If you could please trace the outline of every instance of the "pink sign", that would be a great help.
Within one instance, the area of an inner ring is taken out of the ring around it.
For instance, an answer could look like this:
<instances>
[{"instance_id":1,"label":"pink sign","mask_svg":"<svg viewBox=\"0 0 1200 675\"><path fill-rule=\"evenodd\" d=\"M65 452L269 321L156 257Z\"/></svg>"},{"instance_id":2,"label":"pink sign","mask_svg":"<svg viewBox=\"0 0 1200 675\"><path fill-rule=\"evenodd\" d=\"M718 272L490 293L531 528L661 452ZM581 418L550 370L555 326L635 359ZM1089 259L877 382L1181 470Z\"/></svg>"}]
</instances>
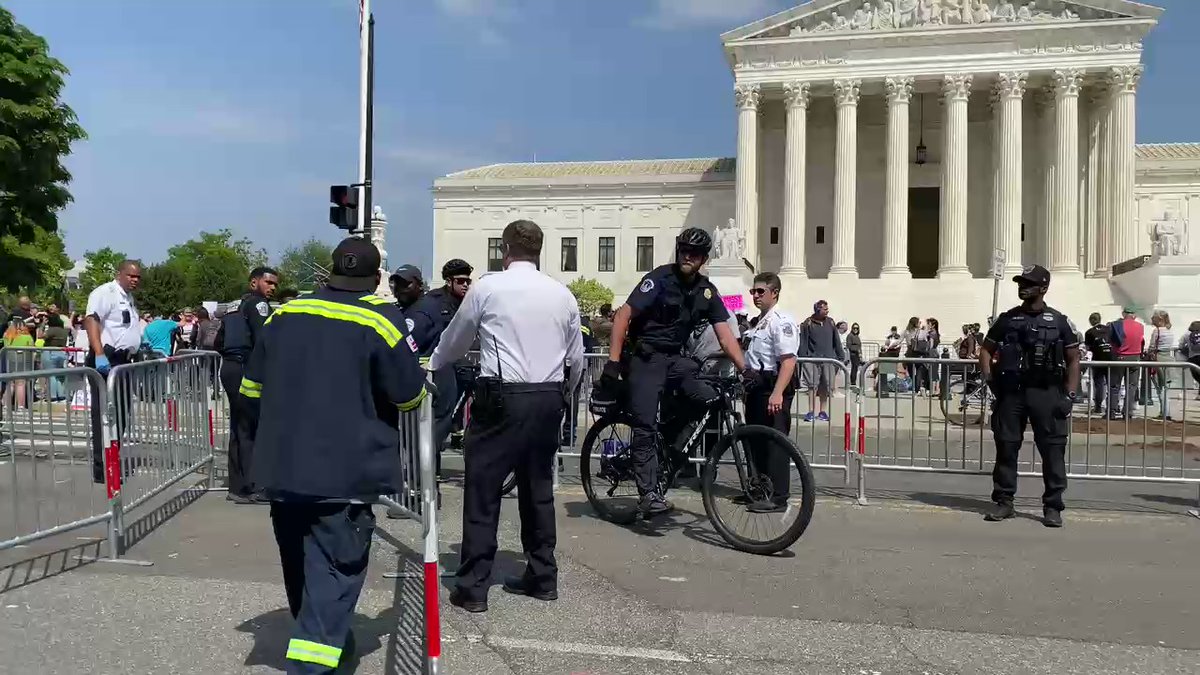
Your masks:
<instances>
[{"instance_id":1,"label":"pink sign","mask_svg":"<svg viewBox=\"0 0 1200 675\"><path fill-rule=\"evenodd\" d=\"M728 311L736 313L742 311L744 307L744 301L743 296L739 294L740 295L732 295L722 296L722 300L725 307Z\"/></svg>"}]
</instances>

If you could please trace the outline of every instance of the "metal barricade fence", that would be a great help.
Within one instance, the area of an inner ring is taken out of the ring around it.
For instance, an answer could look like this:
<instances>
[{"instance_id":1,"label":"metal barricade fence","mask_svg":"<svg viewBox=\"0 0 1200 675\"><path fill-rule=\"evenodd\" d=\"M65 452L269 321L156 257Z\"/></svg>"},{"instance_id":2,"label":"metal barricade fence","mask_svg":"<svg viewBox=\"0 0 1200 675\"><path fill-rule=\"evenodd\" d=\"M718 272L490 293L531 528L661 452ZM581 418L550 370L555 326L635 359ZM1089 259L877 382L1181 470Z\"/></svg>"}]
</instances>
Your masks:
<instances>
[{"instance_id":1,"label":"metal barricade fence","mask_svg":"<svg viewBox=\"0 0 1200 675\"><path fill-rule=\"evenodd\" d=\"M426 650L426 674L433 675L438 674L441 654L439 600L440 577L439 556L438 509L440 504L435 466L435 445L433 441L433 384L426 384L429 393L415 411L401 414L399 429L402 482L398 494L380 497L380 503L422 524L423 546L423 592ZM403 576L397 572L386 577Z\"/></svg>"},{"instance_id":2,"label":"metal barricade fence","mask_svg":"<svg viewBox=\"0 0 1200 675\"><path fill-rule=\"evenodd\" d=\"M865 502L865 474L872 469L939 473L990 474L996 451L989 422L994 402L974 360L917 358L878 358L864 363L860 375L863 386L856 395L858 478L858 499ZM1083 362L1076 408L1071 416L1065 462L1069 478L1176 483L1200 483L1200 468L1188 468L1187 452L1200 453L1200 405L1189 400L1187 379L1200 375L1200 366L1185 362L1161 361ZM1019 476L1041 475L1041 460L1032 442L1024 443L1018 465ZM1158 400L1153 406L1134 405L1141 391L1136 382L1152 375ZM906 384L915 377L923 379L928 371L931 392L925 397ZM1165 413L1160 419L1153 416L1155 411Z\"/></svg>"},{"instance_id":3,"label":"metal barricade fence","mask_svg":"<svg viewBox=\"0 0 1200 675\"><path fill-rule=\"evenodd\" d=\"M108 524L109 556L115 559L119 554L116 528L110 525L116 521L116 509L111 501L112 485L105 482L110 476L104 469L106 443L104 418L107 408L107 393L103 379L94 369L72 368L0 373L0 492L0 501L6 514L0 520L0 551L96 524ZM35 384L58 378L81 395L70 401L35 400Z\"/></svg>"},{"instance_id":4,"label":"metal barricade fence","mask_svg":"<svg viewBox=\"0 0 1200 675\"><path fill-rule=\"evenodd\" d=\"M28 372L36 370L54 370L82 364L86 350L70 347L2 347L0 351L0 373L11 373ZM35 394L39 399L61 399L70 396L75 390L66 390L63 378L52 378L36 383Z\"/></svg>"}]
</instances>

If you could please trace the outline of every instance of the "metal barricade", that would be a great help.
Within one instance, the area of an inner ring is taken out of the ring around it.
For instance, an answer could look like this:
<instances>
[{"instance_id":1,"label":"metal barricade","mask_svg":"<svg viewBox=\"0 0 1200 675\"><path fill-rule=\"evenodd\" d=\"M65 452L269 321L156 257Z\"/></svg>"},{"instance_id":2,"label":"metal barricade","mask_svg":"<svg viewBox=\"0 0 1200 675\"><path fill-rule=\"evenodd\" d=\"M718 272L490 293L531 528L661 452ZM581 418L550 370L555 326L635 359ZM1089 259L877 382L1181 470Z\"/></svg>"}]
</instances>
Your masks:
<instances>
[{"instance_id":1,"label":"metal barricade","mask_svg":"<svg viewBox=\"0 0 1200 675\"><path fill-rule=\"evenodd\" d=\"M70 347L2 347L0 351L0 373L9 373L28 372L36 370L54 370L82 364L86 350ZM64 399L74 392L66 390L62 378L52 378L36 383L35 395L40 399Z\"/></svg>"},{"instance_id":2,"label":"metal barricade","mask_svg":"<svg viewBox=\"0 0 1200 675\"><path fill-rule=\"evenodd\" d=\"M403 484L398 494L380 497L380 503L422 524L423 545L423 591L426 650L426 673L434 675L438 674L441 655L439 593L440 583L438 518L439 498L435 465L432 400L435 389L432 384L426 384L429 392L416 410L401 415L399 430ZM403 576L398 573L388 573L387 577Z\"/></svg>"},{"instance_id":3,"label":"metal barricade","mask_svg":"<svg viewBox=\"0 0 1200 675\"><path fill-rule=\"evenodd\" d=\"M213 476L214 449L217 443L216 428L222 407L219 387L214 387L220 360L216 353L186 355L120 365L113 368L108 377L108 397L112 410L109 416L110 449L120 465L114 469L116 528L123 533L122 512L133 510L189 475L207 466L209 485Z\"/></svg>"},{"instance_id":4,"label":"metal barricade","mask_svg":"<svg viewBox=\"0 0 1200 675\"><path fill-rule=\"evenodd\" d=\"M59 534L94 525L115 522L116 511L112 503L111 473L105 470L107 460L104 416L107 408L107 392L104 381L96 371L88 368L68 368L0 373L0 490L5 516L0 518L0 550L5 550ZM54 401L36 398L36 384L57 379L79 394L68 400ZM110 557L115 558L120 554L115 527L107 527Z\"/></svg>"},{"instance_id":5,"label":"metal barricade","mask_svg":"<svg viewBox=\"0 0 1200 675\"><path fill-rule=\"evenodd\" d=\"M865 474L872 469L939 473L990 474L996 452L990 424L993 400L974 360L921 358L879 358L863 363L860 383L873 385L858 390L855 403L857 423L854 446L858 451L858 500L865 503ZM1106 480L1181 483L1200 483L1200 469L1187 466L1187 452L1200 452L1200 404L1189 400L1187 379L1200 375L1200 366L1188 362L1156 361L1084 362L1081 366L1080 390L1071 419L1066 452L1067 477ZM1040 476L1042 463L1032 443L1027 443L1017 465L1019 476ZM928 396L912 391L921 385L897 386L888 382L906 383L915 378L930 383ZM1156 383L1149 393L1136 384L1148 376ZM1149 394L1159 399L1153 406L1133 403Z\"/></svg>"},{"instance_id":6,"label":"metal barricade","mask_svg":"<svg viewBox=\"0 0 1200 675\"><path fill-rule=\"evenodd\" d=\"M842 472L845 485L849 485L852 443L853 405L853 388L835 391L836 383L849 383L849 369L846 364L831 358L803 357L797 359L798 383L792 408L791 436L800 451L806 455L812 468L833 470ZM824 409L818 412L816 403L824 400ZM828 387L823 398L820 390L823 384ZM825 418L821 418L819 412L825 412Z\"/></svg>"}]
</instances>

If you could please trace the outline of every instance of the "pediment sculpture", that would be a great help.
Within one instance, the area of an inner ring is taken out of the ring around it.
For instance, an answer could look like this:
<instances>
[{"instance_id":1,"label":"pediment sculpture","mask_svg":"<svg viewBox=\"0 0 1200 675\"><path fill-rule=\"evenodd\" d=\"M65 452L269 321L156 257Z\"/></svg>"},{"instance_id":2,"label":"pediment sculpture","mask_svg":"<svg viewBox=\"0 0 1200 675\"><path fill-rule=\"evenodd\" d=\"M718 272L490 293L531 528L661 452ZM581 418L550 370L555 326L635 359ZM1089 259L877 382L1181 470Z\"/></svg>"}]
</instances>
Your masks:
<instances>
[{"instance_id":1,"label":"pediment sculpture","mask_svg":"<svg viewBox=\"0 0 1200 675\"><path fill-rule=\"evenodd\" d=\"M1177 217L1173 217L1168 213L1164 213L1162 217L1150 223L1148 230L1152 244L1153 254L1160 257L1167 257L1184 255L1182 235L1186 232L1186 221L1181 224Z\"/></svg>"},{"instance_id":2,"label":"pediment sculpture","mask_svg":"<svg viewBox=\"0 0 1200 675\"><path fill-rule=\"evenodd\" d=\"M1076 6L1057 0L855 0L818 14L802 19L790 28L790 35L826 32L886 30L980 24L1078 21L1082 18L1091 19L1116 18L1116 14L1095 9Z\"/></svg>"}]
</instances>

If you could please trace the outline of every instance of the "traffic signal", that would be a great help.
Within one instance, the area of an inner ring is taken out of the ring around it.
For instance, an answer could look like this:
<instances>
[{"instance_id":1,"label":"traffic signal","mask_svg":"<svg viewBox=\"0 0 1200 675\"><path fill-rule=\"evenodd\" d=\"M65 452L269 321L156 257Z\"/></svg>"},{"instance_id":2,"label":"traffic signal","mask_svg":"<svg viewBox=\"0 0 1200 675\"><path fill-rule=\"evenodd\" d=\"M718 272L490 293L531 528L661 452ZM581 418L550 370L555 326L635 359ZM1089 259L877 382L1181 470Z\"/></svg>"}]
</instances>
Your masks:
<instances>
[{"instance_id":1,"label":"traffic signal","mask_svg":"<svg viewBox=\"0 0 1200 675\"><path fill-rule=\"evenodd\" d=\"M352 231L358 229L358 209L359 203L357 186L335 185L330 187L330 201L333 205L330 209L330 223L341 229Z\"/></svg>"}]
</instances>

